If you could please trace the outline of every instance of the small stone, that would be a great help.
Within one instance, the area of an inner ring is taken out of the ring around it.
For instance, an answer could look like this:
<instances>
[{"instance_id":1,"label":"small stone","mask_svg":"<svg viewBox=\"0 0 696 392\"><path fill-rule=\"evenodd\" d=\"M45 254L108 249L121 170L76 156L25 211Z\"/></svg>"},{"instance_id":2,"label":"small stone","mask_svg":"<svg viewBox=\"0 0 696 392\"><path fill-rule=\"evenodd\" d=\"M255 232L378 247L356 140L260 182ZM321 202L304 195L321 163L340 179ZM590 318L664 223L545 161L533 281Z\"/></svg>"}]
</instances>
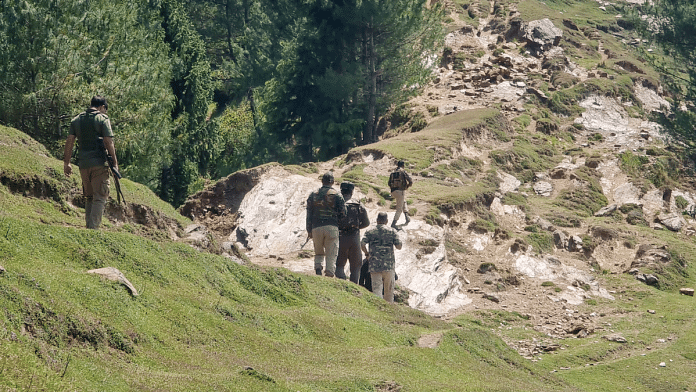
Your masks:
<instances>
[{"instance_id":1,"label":"small stone","mask_svg":"<svg viewBox=\"0 0 696 392\"><path fill-rule=\"evenodd\" d=\"M0 265L0 274L4 273L6 271L4 267Z\"/></svg>"},{"instance_id":2,"label":"small stone","mask_svg":"<svg viewBox=\"0 0 696 392\"><path fill-rule=\"evenodd\" d=\"M651 314L655 314L656 312L655 310L649 309L646 311Z\"/></svg>"},{"instance_id":3,"label":"small stone","mask_svg":"<svg viewBox=\"0 0 696 392\"><path fill-rule=\"evenodd\" d=\"M661 367L666 367L666 363L664 362L662 362L658 365Z\"/></svg>"}]
</instances>

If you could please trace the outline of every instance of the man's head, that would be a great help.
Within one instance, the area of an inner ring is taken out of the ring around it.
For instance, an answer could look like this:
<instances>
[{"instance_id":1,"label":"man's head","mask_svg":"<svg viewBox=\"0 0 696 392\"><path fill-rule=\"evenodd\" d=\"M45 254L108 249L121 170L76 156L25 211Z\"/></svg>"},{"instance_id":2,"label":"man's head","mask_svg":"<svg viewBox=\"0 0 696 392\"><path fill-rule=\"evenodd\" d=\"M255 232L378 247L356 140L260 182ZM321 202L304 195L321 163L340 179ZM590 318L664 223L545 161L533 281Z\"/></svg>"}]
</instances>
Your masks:
<instances>
[{"instance_id":1,"label":"man's head","mask_svg":"<svg viewBox=\"0 0 696 392\"><path fill-rule=\"evenodd\" d=\"M322 184L326 186L328 185L332 185L334 182L334 177L332 172L326 172L322 177Z\"/></svg>"},{"instance_id":2,"label":"man's head","mask_svg":"<svg viewBox=\"0 0 696 392\"><path fill-rule=\"evenodd\" d=\"M350 182L342 182L340 185L340 189L343 196L345 200L347 200L351 198L353 193L354 188L354 184Z\"/></svg>"},{"instance_id":3,"label":"man's head","mask_svg":"<svg viewBox=\"0 0 696 392\"><path fill-rule=\"evenodd\" d=\"M406 163L402 160L399 160L397 163L397 167L400 168L404 168L405 164Z\"/></svg>"},{"instance_id":4,"label":"man's head","mask_svg":"<svg viewBox=\"0 0 696 392\"><path fill-rule=\"evenodd\" d=\"M108 109L108 104L105 98L99 95L96 95L92 97L91 101L90 106L95 108L99 108L104 105L105 109Z\"/></svg>"},{"instance_id":5,"label":"man's head","mask_svg":"<svg viewBox=\"0 0 696 392\"><path fill-rule=\"evenodd\" d=\"M386 212L380 212L378 215L377 220L377 224L386 224L388 221L388 216Z\"/></svg>"}]
</instances>

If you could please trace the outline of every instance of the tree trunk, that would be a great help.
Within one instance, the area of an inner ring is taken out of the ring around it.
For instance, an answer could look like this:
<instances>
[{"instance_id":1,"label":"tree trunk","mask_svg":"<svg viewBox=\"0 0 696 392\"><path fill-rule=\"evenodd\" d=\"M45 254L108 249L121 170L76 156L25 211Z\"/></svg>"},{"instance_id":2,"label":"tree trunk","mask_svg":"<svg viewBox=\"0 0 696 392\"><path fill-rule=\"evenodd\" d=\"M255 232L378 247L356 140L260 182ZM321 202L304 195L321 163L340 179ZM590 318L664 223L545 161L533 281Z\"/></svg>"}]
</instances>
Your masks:
<instances>
[{"instance_id":1,"label":"tree trunk","mask_svg":"<svg viewBox=\"0 0 696 392\"><path fill-rule=\"evenodd\" d=\"M368 144L375 141L374 133L376 104L377 84L377 74L375 66L374 33L372 19L366 30L365 44L366 46L365 54L366 68L368 73L367 102L368 107L365 120L365 126L363 134L363 144Z\"/></svg>"}]
</instances>

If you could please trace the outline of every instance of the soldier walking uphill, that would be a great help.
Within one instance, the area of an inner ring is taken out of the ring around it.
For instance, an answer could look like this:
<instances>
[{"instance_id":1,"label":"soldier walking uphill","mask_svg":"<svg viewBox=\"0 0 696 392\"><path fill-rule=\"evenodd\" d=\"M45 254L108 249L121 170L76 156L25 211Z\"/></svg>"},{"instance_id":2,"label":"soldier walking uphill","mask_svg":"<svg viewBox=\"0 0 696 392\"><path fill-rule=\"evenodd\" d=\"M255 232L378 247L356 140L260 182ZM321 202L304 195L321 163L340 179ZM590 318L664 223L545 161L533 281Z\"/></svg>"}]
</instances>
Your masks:
<instances>
[{"instance_id":1,"label":"soldier walking uphill","mask_svg":"<svg viewBox=\"0 0 696 392\"><path fill-rule=\"evenodd\" d=\"M350 267L350 280L357 284L359 283L360 273L362 262L362 256L360 246L360 230L368 227L370 223L366 208L359 201L355 202L348 202L352 197L354 188L354 184L347 182L343 182L340 186L342 196L346 202L347 215L343 220L339 222L339 249L336 264L336 277L346 280L345 269L345 264L348 259Z\"/></svg>"},{"instance_id":2,"label":"soldier walking uphill","mask_svg":"<svg viewBox=\"0 0 696 392\"><path fill-rule=\"evenodd\" d=\"M313 239L315 253L314 266L317 275L321 275L324 259L326 263L325 275L332 278L335 274L339 243L338 223L346 216L346 208L344 198L332 187L334 180L332 172L326 172L322 178L322 187L311 193L307 201L307 209L306 226L308 237Z\"/></svg>"},{"instance_id":3,"label":"soldier walking uphill","mask_svg":"<svg viewBox=\"0 0 696 392\"><path fill-rule=\"evenodd\" d=\"M78 162L83 188L83 193L85 200L86 228L98 229L101 223L103 211L109 195L109 182L110 170L104 148L113 159L113 165L118 172L118 166L113 139L114 134L107 113L108 105L105 98L100 96L94 96L91 101L90 107L84 112L72 119L69 134L66 141L64 153L64 174L69 177L72 173L72 168L70 164L74 143L78 141Z\"/></svg>"},{"instance_id":4,"label":"soldier walking uphill","mask_svg":"<svg viewBox=\"0 0 696 392\"><path fill-rule=\"evenodd\" d=\"M406 191L413 183L411 178L405 171L404 167L405 165L403 160L398 161L396 170L389 175L388 185L390 188L392 197L396 200L396 211L391 226L393 228L397 228L397 222L402 212L403 212L406 220L406 226L410 222L410 218L408 212L405 195Z\"/></svg>"},{"instance_id":5,"label":"soldier walking uphill","mask_svg":"<svg viewBox=\"0 0 696 392\"><path fill-rule=\"evenodd\" d=\"M361 241L361 248L366 255L369 261L369 270L372 282L372 292L381 298L383 298L388 302L394 303L395 262L394 247L397 249L402 249L402 244L395 229L385 226L388 222L388 215L384 212L379 212L377 219L377 227L367 231ZM369 244L369 252L367 247Z\"/></svg>"}]
</instances>

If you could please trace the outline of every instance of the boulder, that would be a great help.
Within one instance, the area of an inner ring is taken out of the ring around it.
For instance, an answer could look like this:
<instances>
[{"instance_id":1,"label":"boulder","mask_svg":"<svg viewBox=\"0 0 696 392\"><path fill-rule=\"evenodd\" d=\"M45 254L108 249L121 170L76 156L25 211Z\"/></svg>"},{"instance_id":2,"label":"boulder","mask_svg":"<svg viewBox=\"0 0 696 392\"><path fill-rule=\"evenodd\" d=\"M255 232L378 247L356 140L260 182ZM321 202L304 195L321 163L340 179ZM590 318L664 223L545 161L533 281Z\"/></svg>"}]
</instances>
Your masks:
<instances>
[{"instance_id":1,"label":"boulder","mask_svg":"<svg viewBox=\"0 0 696 392\"><path fill-rule=\"evenodd\" d=\"M113 267L104 267L106 268L95 269L87 271L87 273L99 275L109 280L113 281L118 282L126 286L130 291L133 296L139 296L138 292L128 279L124 275L124 274L117 269Z\"/></svg>"},{"instance_id":2,"label":"boulder","mask_svg":"<svg viewBox=\"0 0 696 392\"><path fill-rule=\"evenodd\" d=\"M536 47L542 51L545 51L559 44L563 34L562 30L556 27L550 19L547 18L539 20L531 21L526 24L521 26L519 34L521 39L526 41L528 46Z\"/></svg>"},{"instance_id":3,"label":"boulder","mask_svg":"<svg viewBox=\"0 0 696 392\"><path fill-rule=\"evenodd\" d=\"M677 213L663 213L657 216L657 221L666 227L670 230L678 233L685 224L685 222L681 215Z\"/></svg>"},{"instance_id":4,"label":"boulder","mask_svg":"<svg viewBox=\"0 0 696 392\"><path fill-rule=\"evenodd\" d=\"M554 241L556 248L561 249L566 249L568 246L568 237L563 231L559 230L555 230L553 233Z\"/></svg>"},{"instance_id":5,"label":"boulder","mask_svg":"<svg viewBox=\"0 0 696 392\"><path fill-rule=\"evenodd\" d=\"M538 181L533 185L533 189L535 193L541 196L545 196L547 197L551 196L553 190L553 186L551 183L544 181Z\"/></svg>"},{"instance_id":6,"label":"boulder","mask_svg":"<svg viewBox=\"0 0 696 392\"><path fill-rule=\"evenodd\" d=\"M653 269L658 269L671 262L671 255L665 246L656 248L649 244L643 244L638 247L635 258L630 267L632 269L645 267Z\"/></svg>"},{"instance_id":7,"label":"boulder","mask_svg":"<svg viewBox=\"0 0 696 392\"><path fill-rule=\"evenodd\" d=\"M618 205L616 204L612 204L610 205L602 208L593 215L599 217L611 215L612 213L618 209Z\"/></svg>"},{"instance_id":8,"label":"boulder","mask_svg":"<svg viewBox=\"0 0 696 392\"><path fill-rule=\"evenodd\" d=\"M568 241L568 251L575 252L579 252L583 250L583 242L582 240L579 236L575 235L571 235Z\"/></svg>"},{"instance_id":9,"label":"boulder","mask_svg":"<svg viewBox=\"0 0 696 392\"><path fill-rule=\"evenodd\" d=\"M487 294L483 294L483 298L487 299L493 302L498 303L500 302L500 298L496 295L495 294L485 293Z\"/></svg>"},{"instance_id":10,"label":"boulder","mask_svg":"<svg viewBox=\"0 0 696 392\"><path fill-rule=\"evenodd\" d=\"M611 341L619 343L627 343L627 341L624 337L619 334L611 334L603 337L605 339L609 341Z\"/></svg>"},{"instance_id":11,"label":"boulder","mask_svg":"<svg viewBox=\"0 0 696 392\"><path fill-rule=\"evenodd\" d=\"M694 294L694 289L692 288L680 288L680 294L685 295L692 296L693 298Z\"/></svg>"}]
</instances>

